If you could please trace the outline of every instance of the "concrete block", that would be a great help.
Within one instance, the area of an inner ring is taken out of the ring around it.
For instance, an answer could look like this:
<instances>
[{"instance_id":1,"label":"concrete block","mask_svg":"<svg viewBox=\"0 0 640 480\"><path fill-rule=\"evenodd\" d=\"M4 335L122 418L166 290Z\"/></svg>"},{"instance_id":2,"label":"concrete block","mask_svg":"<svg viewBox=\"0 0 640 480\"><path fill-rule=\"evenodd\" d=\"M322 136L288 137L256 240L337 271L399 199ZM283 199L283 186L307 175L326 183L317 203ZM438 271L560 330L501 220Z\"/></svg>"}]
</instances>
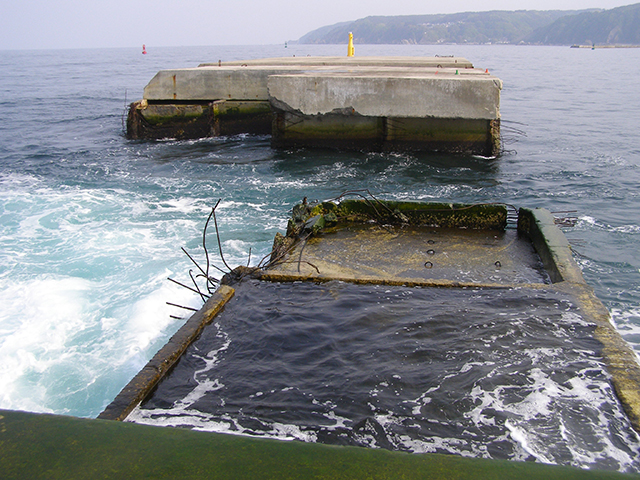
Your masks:
<instances>
[{"instance_id":1,"label":"concrete block","mask_svg":"<svg viewBox=\"0 0 640 480\"><path fill-rule=\"evenodd\" d=\"M282 110L285 104L289 109L307 115L323 115L350 107L358 115L378 117L424 117L478 119L493 120L499 118L499 103L502 81L490 75L455 75L455 71L446 73L396 74L373 75L368 72L348 73L325 72L271 75L267 81L271 103L277 102Z\"/></svg>"}]
</instances>

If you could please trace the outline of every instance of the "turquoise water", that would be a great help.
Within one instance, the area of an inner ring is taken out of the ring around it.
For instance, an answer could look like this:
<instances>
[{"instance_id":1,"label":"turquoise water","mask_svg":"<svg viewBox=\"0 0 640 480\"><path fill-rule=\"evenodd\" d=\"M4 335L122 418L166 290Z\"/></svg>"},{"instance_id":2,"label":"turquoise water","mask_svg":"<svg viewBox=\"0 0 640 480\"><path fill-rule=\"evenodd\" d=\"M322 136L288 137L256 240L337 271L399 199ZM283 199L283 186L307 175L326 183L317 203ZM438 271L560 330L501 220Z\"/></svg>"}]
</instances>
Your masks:
<instances>
[{"instance_id":1,"label":"turquoise water","mask_svg":"<svg viewBox=\"0 0 640 480\"><path fill-rule=\"evenodd\" d=\"M640 181L640 97L637 93L640 64L640 49L573 49L557 47L477 46L357 46L356 55L462 55L504 80L501 109L506 153L496 159L421 155L271 150L268 137L244 136L193 141L133 142L123 137L123 117L126 103L141 98L143 86L162 68L189 67L208 61L291 55L344 54L344 46L297 46L149 48L147 56L134 49L0 52L4 80L0 88L0 405L4 408L95 417L182 323L185 312L164 302L198 307L199 298L166 280L168 276L187 282L190 265L180 246L202 259L201 234L207 214L219 198L218 217L226 260L233 265L246 264L251 247L253 263L269 252L274 234L285 229L290 208L305 196L311 199L334 198L347 189L366 188L382 198L466 202L504 202L520 206L543 207L578 217L576 226L566 231L586 278L610 311L621 334L640 352L640 220L638 185Z\"/></svg>"}]
</instances>

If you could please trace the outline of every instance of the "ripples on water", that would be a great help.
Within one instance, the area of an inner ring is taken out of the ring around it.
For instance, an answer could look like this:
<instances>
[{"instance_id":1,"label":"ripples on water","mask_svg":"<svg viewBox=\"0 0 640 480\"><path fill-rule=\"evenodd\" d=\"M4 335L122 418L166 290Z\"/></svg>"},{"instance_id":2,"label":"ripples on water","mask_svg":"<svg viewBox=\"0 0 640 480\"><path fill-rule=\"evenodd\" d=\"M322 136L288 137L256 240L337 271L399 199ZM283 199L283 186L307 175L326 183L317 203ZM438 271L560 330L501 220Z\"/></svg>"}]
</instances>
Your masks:
<instances>
[{"instance_id":1,"label":"ripples on water","mask_svg":"<svg viewBox=\"0 0 640 480\"><path fill-rule=\"evenodd\" d=\"M137 49L0 52L0 66L5 77L0 92L0 292L0 407L95 417L182 323L169 315L183 315L165 301L196 307L199 300L165 280L168 275L186 281L190 263L179 250L182 245L201 258L201 232L207 213L218 198L221 235L227 260L235 265L247 262L250 246L254 262L269 251L274 234L285 229L289 209L302 198L332 199L347 189L366 188L383 198L469 202L497 201L555 211L573 210L579 221L567 234L576 247L578 262L625 338L640 352L640 210L638 204L640 146L636 130L640 108L635 81L640 75L640 50L584 50L544 47L472 46L360 46L358 54L461 55L503 79L502 111L507 153L498 159L299 150L271 151L268 137L243 136L193 141L130 142L121 135L125 102L140 98L144 86L159 69L192 66L204 61L287 55L343 54L343 46L275 46L152 49L143 57ZM626 455L625 442L637 449L637 440L619 439L619 450L603 449L613 465L634 464L615 458ZM477 392L477 400L509 413L502 398L489 389ZM602 390L587 370L574 378L587 383L582 392ZM563 454L533 448L539 460L565 461ZM512 439L519 437L518 423L504 421L514 429L499 434ZM531 405L542 411L550 404L544 399ZM372 423L361 426L372 433L377 427Z\"/></svg>"},{"instance_id":2,"label":"ripples on water","mask_svg":"<svg viewBox=\"0 0 640 480\"><path fill-rule=\"evenodd\" d=\"M400 450L413 452L455 453L469 456L538 461L599 468L636 469L640 464L636 435L620 409L601 361L600 344L592 337L596 326L585 321L563 296L549 291L443 289L348 285L337 282L326 284L269 284L245 281L212 327L207 329L149 399L129 417L130 421L156 425L188 427L203 430Z\"/></svg>"}]
</instances>

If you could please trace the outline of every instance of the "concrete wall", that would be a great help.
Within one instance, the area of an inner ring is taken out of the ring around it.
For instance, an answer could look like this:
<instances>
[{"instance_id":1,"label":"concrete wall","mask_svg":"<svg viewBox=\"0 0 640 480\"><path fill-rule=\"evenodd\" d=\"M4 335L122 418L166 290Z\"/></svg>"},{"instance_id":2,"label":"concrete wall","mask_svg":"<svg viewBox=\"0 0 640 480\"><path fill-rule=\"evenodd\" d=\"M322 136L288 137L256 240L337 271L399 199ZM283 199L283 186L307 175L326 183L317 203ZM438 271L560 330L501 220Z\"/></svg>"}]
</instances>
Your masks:
<instances>
[{"instance_id":1,"label":"concrete wall","mask_svg":"<svg viewBox=\"0 0 640 480\"><path fill-rule=\"evenodd\" d=\"M499 103L502 81L489 75L456 75L454 70L443 73L428 73L416 76L393 73L374 75L367 73L335 73L281 74L269 76L268 87L270 99L279 105L306 115L322 115L351 108L353 114L374 117L441 118L493 120L499 118Z\"/></svg>"}]
</instances>

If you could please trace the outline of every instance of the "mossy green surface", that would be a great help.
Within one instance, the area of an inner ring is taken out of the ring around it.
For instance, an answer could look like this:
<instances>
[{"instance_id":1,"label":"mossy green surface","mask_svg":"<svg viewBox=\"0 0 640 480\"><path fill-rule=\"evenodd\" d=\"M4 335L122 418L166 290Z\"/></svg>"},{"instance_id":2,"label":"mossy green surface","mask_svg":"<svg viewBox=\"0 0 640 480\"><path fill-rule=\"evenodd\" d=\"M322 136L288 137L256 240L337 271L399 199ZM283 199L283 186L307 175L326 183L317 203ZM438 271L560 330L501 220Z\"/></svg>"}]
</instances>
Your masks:
<instances>
[{"instance_id":1,"label":"mossy green surface","mask_svg":"<svg viewBox=\"0 0 640 480\"><path fill-rule=\"evenodd\" d=\"M502 205L476 205L433 203L382 201L343 200L337 210L337 215L354 221L362 221L368 218L374 218L384 216L391 216L415 225L429 225L452 228L493 229L502 230L506 227L507 215L507 208Z\"/></svg>"},{"instance_id":2,"label":"mossy green surface","mask_svg":"<svg viewBox=\"0 0 640 480\"><path fill-rule=\"evenodd\" d=\"M6 411L0 411L0 477L5 480L16 479L228 479L492 479L500 480L511 479L601 479L640 478L615 472L590 471L532 463L474 459L451 455L411 454L353 447L341 447L253 438L169 428L152 427L118 422Z\"/></svg>"},{"instance_id":3,"label":"mossy green surface","mask_svg":"<svg viewBox=\"0 0 640 480\"><path fill-rule=\"evenodd\" d=\"M216 113L221 119L228 118L247 117L265 115L271 115L271 110L268 102L264 101L226 101Z\"/></svg>"},{"instance_id":4,"label":"mossy green surface","mask_svg":"<svg viewBox=\"0 0 640 480\"><path fill-rule=\"evenodd\" d=\"M209 107L201 105L150 105L145 108L141 109L140 112L144 119L151 125L161 125L179 122L184 122L197 119L209 113Z\"/></svg>"}]
</instances>

